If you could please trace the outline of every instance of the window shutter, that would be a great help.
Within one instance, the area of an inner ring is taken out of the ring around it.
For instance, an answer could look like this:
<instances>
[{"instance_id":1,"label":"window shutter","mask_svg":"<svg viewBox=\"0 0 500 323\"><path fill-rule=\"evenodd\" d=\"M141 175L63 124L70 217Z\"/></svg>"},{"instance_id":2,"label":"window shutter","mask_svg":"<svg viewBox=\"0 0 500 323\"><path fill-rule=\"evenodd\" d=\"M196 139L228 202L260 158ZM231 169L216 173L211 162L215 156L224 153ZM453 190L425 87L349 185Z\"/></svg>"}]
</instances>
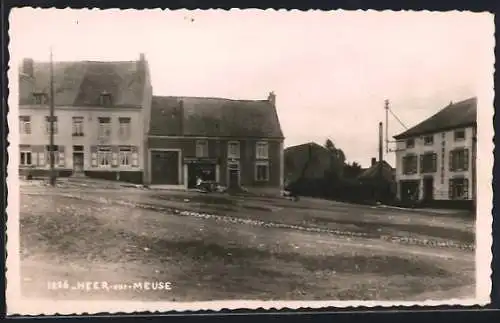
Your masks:
<instances>
[{"instance_id":1,"label":"window shutter","mask_svg":"<svg viewBox=\"0 0 500 323\"><path fill-rule=\"evenodd\" d=\"M464 164L464 170L468 170L469 168L469 151L468 149L464 149L464 161L463 166Z\"/></svg>"},{"instance_id":2,"label":"window shutter","mask_svg":"<svg viewBox=\"0 0 500 323\"><path fill-rule=\"evenodd\" d=\"M449 195L449 199L452 200L453 198L453 179L449 179L449 187L448 191Z\"/></svg>"},{"instance_id":3,"label":"window shutter","mask_svg":"<svg viewBox=\"0 0 500 323\"><path fill-rule=\"evenodd\" d=\"M38 155L38 164L39 166L43 166L45 165L46 157L44 152L39 152Z\"/></svg>"},{"instance_id":4,"label":"window shutter","mask_svg":"<svg viewBox=\"0 0 500 323\"><path fill-rule=\"evenodd\" d=\"M59 165L60 167L64 167L65 165L65 155L64 146L60 146L58 147L59 155Z\"/></svg>"},{"instance_id":5,"label":"window shutter","mask_svg":"<svg viewBox=\"0 0 500 323\"><path fill-rule=\"evenodd\" d=\"M454 155L453 151L450 151L449 156L449 169L450 171L454 171L454 162L453 164Z\"/></svg>"},{"instance_id":6,"label":"window shutter","mask_svg":"<svg viewBox=\"0 0 500 323\"><path fill-rule=\"evenodd\" d=\"M118 165L118 156L116 155L119 155L115 152L113 152L112 155L112 165L113 167L117 167Z\"/></svg>"},{"instance_id":7,"label":"window shutter","mask_svg":"<svg viewBox=\"0 0 500 323\"><path fill-rule=\"evenodd\" d=\"M420 156L420 173L423 173L424 171L424 155L420 155L419 158Z\"/></svg>"},{"instance_id":8,"label":"window shutter","mask_svg":"<svg viewBox=\"0 0 500 323\"><path fill-rule=\"evenodd\" d=\"M97 167L97 148L95 146L91 146L91 166L93 167Z\"/></svg>"},{"instance_id":9,"label":"window shutter","mask_svg":"<svg viewBox=\"0 0 500 323\"><path fill-rule=\"evenodd\" d=\"M132 165L133 167L137 167L139 166L138 163L138 153L136 152L135 151L132 155Z\"/></svg>"},{"instance_id":10,"label":"window shutter","mask_svg":"<svg viewBox=\"0 0 500 323\"><path fill-rule=\"evenodd\" d=\"M435 172L437 171L437 155L435 152L432 156L432 171Z\"/></svg>"},{"instance_id":11,"label":"window shutter","mask_svg":"<svg viewBox=\"0 0 500 323\"><path fill-rule=\"evenodd\" d=\"M468 179L464 179L464 189L463 187L464 195L464 199L469 199L469 181Z\"/></svg>"}]
</instances>

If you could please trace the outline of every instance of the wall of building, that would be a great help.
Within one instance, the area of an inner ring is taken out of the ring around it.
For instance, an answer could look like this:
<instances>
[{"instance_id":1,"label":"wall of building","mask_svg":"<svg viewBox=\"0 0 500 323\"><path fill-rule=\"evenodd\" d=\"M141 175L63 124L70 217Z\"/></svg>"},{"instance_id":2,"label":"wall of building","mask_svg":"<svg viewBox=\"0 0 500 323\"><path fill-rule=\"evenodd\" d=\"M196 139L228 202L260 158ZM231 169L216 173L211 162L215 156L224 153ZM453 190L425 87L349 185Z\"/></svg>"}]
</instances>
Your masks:
<instances>
[{"instance_id":1,"label":"wall of building","mask_svg":"<svg viewBox=\"0 0 500 323\"><path fill-rule=\"evenodd\" d=\"M263 140L254 140L246 139L244 140L235 140L240 142L240 184L245 187L270 188L280 188L282 184L282 141L271 140L267 141L269 146L269 181L261 182L255 181L255 173L256 143ZM190 138L170 138L150 137L148 146L150 150L159 149L180 149L182 153L181 159L192 157L196 157L196 139ZM228 142L234 140L223 139L206 139L208 142L208 158L216 158L219 165L219 182L223 185L227 185L228 173Z\"/></svg>"},{"instance_id":2,"label":"wall of building","mask_svg":"<svg viewBox=\"0 0 500 323\"><path fill-rule=\"evenodd\" d=\"M74 145L82 145L84 149L84 171L102 171L102 168L92 167L91 160L91 146L102 145L113 145L111 146L123 145L136 146L139 150L139 166L132 169L128 167L121 168L119 167L111 169L114 171L142 171L145 163L143 150L144 144L144 134L142 124L143 120L141 109L137 108L133 109L100 108L66 107L56 107L54 115L58 117L57 124L58 131L54 136L54 145L63 146L64 150L65 164L64 168L69 169L73 169L73 159L72 154ZM45 117L49 116L49 108L46 106L20 106L19 116L30 116L31 120L31 134L20 134L20 145L34 146L36 150L50 144L50 137L46 130L45 121ZM111 117L112 130L109 140L102 140L98 138L99 117ZM127 117L131 118L130 131L130 136L126 139L119 137L119 117ZM83 130L84 136L73 136L73 117L84 117ZM45 168L50 168L47 164Z\"/></svg>"},{"instance_id":3,"label":"wall of building","mask_svg":"<svg viewBox=\"0 0 500 323\"><path fill-rule=\"evenodd\" d=\"M442 132L434 133L434 143L431 145L424 145L424 136L415 137L415 144L414 148L406 148L406 139L396 142L396 166L397 196L401 198L401 188L400 181L409 180L416 180L420 181L419 190L419 198L423 198L423 188L422 181L423 177L433 177L434 181L434 200L449 200L449 179L459 175L469 180L469 199L473 199L474 183L472 174L474 164L472 159L474 155L472 152L473 146L474 130L471 126L465 129L465 140L454 141L454 130ZM437 153L437 171L434 173L428 173L424 174L420 173L420 161L418 157L418 166L416 174L403 174L403 157L408 154L414 154L418 156L430 152ZM457 148L469 148L469 169L466 171L458 171L450 172L449 165L450 151Z\"/></svg>"}]
</instances>

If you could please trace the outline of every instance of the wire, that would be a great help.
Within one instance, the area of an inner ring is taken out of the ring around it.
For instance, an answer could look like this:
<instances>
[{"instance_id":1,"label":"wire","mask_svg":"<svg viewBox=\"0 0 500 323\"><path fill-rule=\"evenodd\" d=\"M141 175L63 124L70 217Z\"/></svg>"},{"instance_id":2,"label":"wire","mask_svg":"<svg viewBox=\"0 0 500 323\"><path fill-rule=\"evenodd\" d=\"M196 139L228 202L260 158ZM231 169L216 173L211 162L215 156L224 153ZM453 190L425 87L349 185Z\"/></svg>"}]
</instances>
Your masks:
<instances>
[{"instance_id":1,"label":"wire","mask_svg":"<svg viewBox=\"0 0 500 323\"><path fill-rule=\"evenodd\" d=\"M395 114L392 110L393 109L388 108L388 109L391 114L400 124L402 126L406 129L404 130L408 130L408 128Z\"/></svg>"}]
</instances>

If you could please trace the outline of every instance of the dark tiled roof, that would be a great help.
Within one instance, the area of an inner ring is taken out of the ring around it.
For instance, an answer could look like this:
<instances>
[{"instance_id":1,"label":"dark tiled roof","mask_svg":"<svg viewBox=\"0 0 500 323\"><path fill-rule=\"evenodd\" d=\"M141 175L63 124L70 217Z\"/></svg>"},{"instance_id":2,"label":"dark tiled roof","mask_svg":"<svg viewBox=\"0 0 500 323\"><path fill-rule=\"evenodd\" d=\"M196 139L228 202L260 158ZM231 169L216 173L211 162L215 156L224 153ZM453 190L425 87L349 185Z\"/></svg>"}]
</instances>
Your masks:
<instances>
[{"instance_id":1,"label":"dark tiled roof","mask_svg":"<svg viewBox=\"0 0 500 323\"><path fill-rule=\"evenodd\" d=\"M152 101L150 135L204 136L237 137L284 138L280 125L276 110L268 100L235 100L220 98L182 97L175 97L171 96L165 97L154 96Z\"/></svg>"},{"instance_id":2,"label":"dark tiled roof","mask_svg":"<svg viewBox=\"0 0 500 323\"><path fill-rule=\"evenodd\" d=\"M432 116L413 127L398 135L394 136L395 139L402 139L410 137L417 136L429 133L437 132L455 128L470 126L476 124L477 116L477 98L472 98L452 104L444 108Z\"/></svg>"},{"instance_id":3,"label":"dark tiled roof","mask_svg":"<svg viewBox=\"0 0 500 323\"><path fill-rule=\"evenodd\" d=\"M393 181L394 171L393 167L389 165L386 161L381 161L383 162L377 161L374 165L367 169L362 172L358 177L359 180L364 180L375 179L379 177L380 175L380 168L382 164L383 169L382 170L382 176L385 180L389 181Z\"/></svg>"},{"instance_id":4,"label":"dark tiled roof","mask_svg":"<svg viewBox=\"0 0 500 323\"><path fill-rule=\"evenodd\" d=\"M80 61L76 62L53 62L54 80L55 106L79 106L100 105L100 97L103 92L111 94L113 106L142 106L146 77L146 61L129 61L111 62ZM20 105L31 104L33 99L32 92L50 93L50 62L32 62L32 77L20 71Z\"/></svg>"}]
</instances>

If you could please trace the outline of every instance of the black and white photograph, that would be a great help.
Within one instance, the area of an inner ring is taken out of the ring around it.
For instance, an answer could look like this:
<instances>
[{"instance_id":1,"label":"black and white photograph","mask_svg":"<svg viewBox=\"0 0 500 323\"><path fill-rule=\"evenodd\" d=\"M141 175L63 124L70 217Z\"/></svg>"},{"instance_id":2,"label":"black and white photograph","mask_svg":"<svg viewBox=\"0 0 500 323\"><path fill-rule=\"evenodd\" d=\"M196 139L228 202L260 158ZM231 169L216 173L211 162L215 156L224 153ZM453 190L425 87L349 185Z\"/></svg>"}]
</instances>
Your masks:
<instances>
[{"instance_id":1,"label":"black and white photograph","mask_svg":"<svg viewBox=\"0 0 500 323\"><path fill-rule=\"evenodd\" d=\"M387 11L186 10L46 9L25 7L11 10L9 18L8 176L6 292L7 314L70 314L112 312L304 308L413 305L483 305L490 302L492 222L494 23L492 13Z\"/></svg>"}]
</instances>

